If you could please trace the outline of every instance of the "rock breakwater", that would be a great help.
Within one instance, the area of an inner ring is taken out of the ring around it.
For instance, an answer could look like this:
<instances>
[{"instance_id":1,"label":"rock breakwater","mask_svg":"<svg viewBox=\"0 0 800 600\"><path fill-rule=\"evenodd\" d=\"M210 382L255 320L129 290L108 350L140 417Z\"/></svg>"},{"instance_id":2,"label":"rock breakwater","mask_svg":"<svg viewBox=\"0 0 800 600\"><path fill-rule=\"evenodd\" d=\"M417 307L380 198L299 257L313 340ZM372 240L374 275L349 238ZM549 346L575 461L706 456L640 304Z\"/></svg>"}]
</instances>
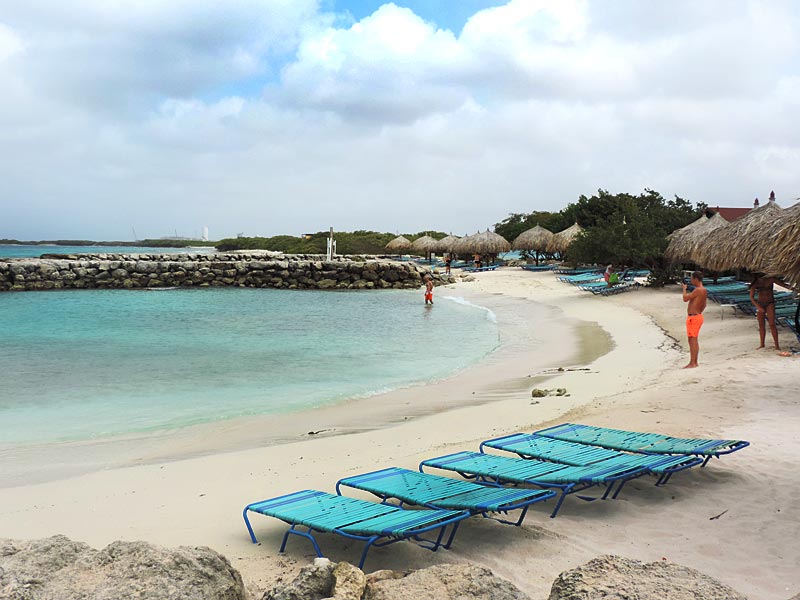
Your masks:
<instances>
[{"instance_id":1,"label":"rock breakwater","mask_svg":"<svg viewBox=\"0 0 800 600\"><path fill-rule=\"evenodd\" d=\"M0 262L0 291L22 291L64 289L126 289L172 287L252 287L286 289L346 290L371 289L413 289L422 286L422 276L430 271L414 263L399 262L366 256L338 257L329 261L318 255L210 254L88 254L63 256L53 255L36 259L13 259ZM456 281L447 276L433 275L437 284Z\"/></svg>"}]
</instances>

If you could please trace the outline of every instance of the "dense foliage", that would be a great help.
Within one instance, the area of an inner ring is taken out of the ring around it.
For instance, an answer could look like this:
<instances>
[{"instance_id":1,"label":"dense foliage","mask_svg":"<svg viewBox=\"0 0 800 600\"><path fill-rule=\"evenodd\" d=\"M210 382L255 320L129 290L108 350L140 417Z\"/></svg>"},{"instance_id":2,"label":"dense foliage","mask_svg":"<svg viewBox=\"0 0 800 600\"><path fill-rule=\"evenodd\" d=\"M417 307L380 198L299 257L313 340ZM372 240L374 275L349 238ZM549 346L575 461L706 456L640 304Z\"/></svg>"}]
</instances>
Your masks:
<instances>
[{"instance_id":1,"label":"dense foliage","mask_svg":"<svg viewBox=\"0 0 800 600\"><path fill-rule=\"evenodd\" d=\"M221 251L262 249L282 252L290 254L326 254L329 232L325 231L312 234L302 237L283 235L271 237L245 237L224 239L217 242L216 248ZM352 254L384 254L386 244L397 236L396 234L359 230L352 232L335 232L334 236L337 244L337 254L347 255ZM445 238L446 233L438 232L420 232L416 234L402 234L411 241L423 235L429 235L437 239Z\"/></svg>"},{"instance_id":2,"label":"dense foliage","mask_svg":"<svg viewBox=\"0 0 800 600\"><path fill-rule=\"evenodd\" d=\"M495 231L511 241L524 231L538 224L556 233L565 229L574 223L578 223L586 229L572 244L564 258L573 263L596 264L613 264L618 266L643 267L659 270L663 269L663 253L667 245L666 235L698 218L706 206L701 203L694 204L682 198L667 200L654 190L646 190L637 196L625 193L613 194L601 189L591 197L583 196L557 213L538 211L527 214L515 213L495 225Z\"/></svg>"},{"instance_id":3,"label":"dense foliage","mask_svg":"<svg viewBox=\"0 0 800 600\"><path fill-rule=\"evenodd\" d=\"M637 196L629 194L612 194L600 189L597 194L591 197L581 196L578 202L570 205L563 211L574 215L575 220L587 229L568 248L566 259L576 263L606 263L622 266L657 268L663 267L663 254L668 242L666 238L668 234L698 218L705 208L703 204L694 205L679 197L668 201L655 191L647 190Z\"/></svg>"}]
</instances>

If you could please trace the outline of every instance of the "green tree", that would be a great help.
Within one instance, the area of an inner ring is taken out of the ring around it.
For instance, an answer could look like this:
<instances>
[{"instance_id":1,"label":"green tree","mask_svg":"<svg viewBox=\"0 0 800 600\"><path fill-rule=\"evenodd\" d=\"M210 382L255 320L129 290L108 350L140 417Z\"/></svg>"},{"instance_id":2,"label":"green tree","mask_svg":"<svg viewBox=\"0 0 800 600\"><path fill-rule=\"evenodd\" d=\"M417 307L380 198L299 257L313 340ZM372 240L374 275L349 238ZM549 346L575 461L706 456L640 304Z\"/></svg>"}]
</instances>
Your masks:
<instances>
[{"instance_id":1,"label":"green tree","mask_svg":"<svg viewBox=\"0 0 800 600\"><path fill-rule=\"evenodd\" d=\"M563 211L573 210L577 221L586 229L568 249L566 259L575 263L607 263L635 267L644 266L653 269L663 268L663 253L668 243L666 237L672 231L687 224L698 217L706 207L702 203L695 206L680 197L668 201L655 191L647 189L637 196L625 193L613 195L603 190L591 197L581 196L578 202Z\"/></svg>"}]
</instances>

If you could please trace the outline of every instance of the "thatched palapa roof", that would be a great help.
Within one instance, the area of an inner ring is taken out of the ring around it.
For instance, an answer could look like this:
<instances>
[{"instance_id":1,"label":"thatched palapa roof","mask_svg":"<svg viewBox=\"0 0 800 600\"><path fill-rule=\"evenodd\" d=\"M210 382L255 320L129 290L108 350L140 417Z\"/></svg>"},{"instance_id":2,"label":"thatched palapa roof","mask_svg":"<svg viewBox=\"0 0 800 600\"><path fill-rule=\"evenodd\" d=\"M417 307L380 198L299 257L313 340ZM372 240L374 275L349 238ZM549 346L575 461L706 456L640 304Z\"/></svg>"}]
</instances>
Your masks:
<instances>
[{"instance_id":1,"label":"thatched palapa roof","mask_svg":"<svg viewBox=\"0 0 800 600\"><path fill-rule=\"evenodd\" d=\"M412 244L410 240L409 240L403 236L398 236L386 244L385 249L391 252L401 252L410 249Z\"/></svg>"},{"instance_id":2,"label":"thatched palapa roof","mask_svg":"<svg viewBox=\"0 0 800 600\"><path fill-rule=\"evenodd\" d=\"M415 252L422 254L427 254L436 251L438 240L429 236L424 235L414 241L411 245L411 249Z\"/></svg>"},{"instance_id":3,"label":"thatched palapa roof","mask_svg":"<svg viewBox=\"0 0 800 600\"><path fill-rule=\"evenodd\" d=\"M513 250L532 250L540 252L546 251L548 244L552 239L554 235L551 231L538 225L527 230L516 237L512 245Z\"/></svg>"},{"instance_id":4,"label":"thatched palapa roof","mask_svg":"<svg viewBox=\"0 0 800 600\"><path fill-rule=\"evenodd\" d=\"M474 236L471 242L472 247L471 251L481 254L487 254L494 255L509 251L511 247L510 243L506 239L500 235L487 229L485 232L479 233Z\"/></svg>"},{"instance_id":5,"label":"thatched palapa roof","mask_svg":"<svg viewBox=\"0 0 800 600\"><path fill-rule=\"evenodd\" d=\"M460 239L458 236L449 235L437 242L436 251L440 253L447 252L452 252L454 251L453 247L456 241Z\"/></svg>"},{"instance_id":6,"label":"thatched palapa roof","mask_svg":"<svg viewBox=\"0 0 800 600\"><path fill-rule=\"evenodd\" d=\"M714 213L710 218L703 216L686 226L673 232L668 236L670 242L665 252L665 257L672 262L695 262L693 257L698 247L712 231L727 226L728 222L718 213Z\"/></svg>"},{"instance_id":7,"label":"thatched palapa roof","mask_svg":"<svg viewBox=\"0 0 800 600\"><path fill-rule=\"evenodd\" d=\"M558 253L563 254L574 240L584 229L576 222L575 224L560 232L555 234L548 244L547 248L547 252L552 253Z\"/></svg>"},{"instance_id":8,"label":"thatched palapa roof","mask_svg":"<svg viewBox=\"0 0 800 600\"><path fill-rule=\"evenodd\" d=\"M766 238L760 233L781 215L782 210L773 199L766 204L754 209L739 219L727 226L716 229L699 241L692 258L693 262L709 270L719 272L740 268L758 271L763 268L763 261L766 256Z\"/></svg>"},{"instance_id":9,"label":"thatched palapa roof","mask_svg":"<svg viewBox=\"0 0 800 600\"><path fill-rule=\"evenodd\" d=\"M782 276L786 282L796 290L800 292L800 202L785 210L777 220L777 226L771 236L771 242L767 252L769 256L766 267L764 271L770 274Z\"/></svg>"}]
</instances>

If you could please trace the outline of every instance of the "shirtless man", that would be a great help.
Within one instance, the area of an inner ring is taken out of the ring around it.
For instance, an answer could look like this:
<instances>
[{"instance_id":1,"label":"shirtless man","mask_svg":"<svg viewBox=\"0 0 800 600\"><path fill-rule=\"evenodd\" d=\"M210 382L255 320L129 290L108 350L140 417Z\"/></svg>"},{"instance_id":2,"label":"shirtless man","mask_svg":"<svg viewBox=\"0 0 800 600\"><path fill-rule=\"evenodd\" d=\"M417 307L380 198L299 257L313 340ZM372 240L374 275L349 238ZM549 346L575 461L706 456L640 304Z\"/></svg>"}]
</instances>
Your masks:
<instances>
[{"instance_id":1,"label":"shirtless man","mask_svg":"<svg viewBox=\"0 0 800 600\"><path fill-rule=\"evenodd\" d=\"M688 302L688 306L686 324L687 334L690 351L690 362L683 368L696 368L698 365L699 345L698 338L700 329L703 323L703 316L702 314L706 307L708 293L702 283L703 274L699 271L694 271L691 277L691 283L696 288L691 292L687 292L687 284L682 284L683 296L683 301Z\"/></svg>"}]
</instances>

